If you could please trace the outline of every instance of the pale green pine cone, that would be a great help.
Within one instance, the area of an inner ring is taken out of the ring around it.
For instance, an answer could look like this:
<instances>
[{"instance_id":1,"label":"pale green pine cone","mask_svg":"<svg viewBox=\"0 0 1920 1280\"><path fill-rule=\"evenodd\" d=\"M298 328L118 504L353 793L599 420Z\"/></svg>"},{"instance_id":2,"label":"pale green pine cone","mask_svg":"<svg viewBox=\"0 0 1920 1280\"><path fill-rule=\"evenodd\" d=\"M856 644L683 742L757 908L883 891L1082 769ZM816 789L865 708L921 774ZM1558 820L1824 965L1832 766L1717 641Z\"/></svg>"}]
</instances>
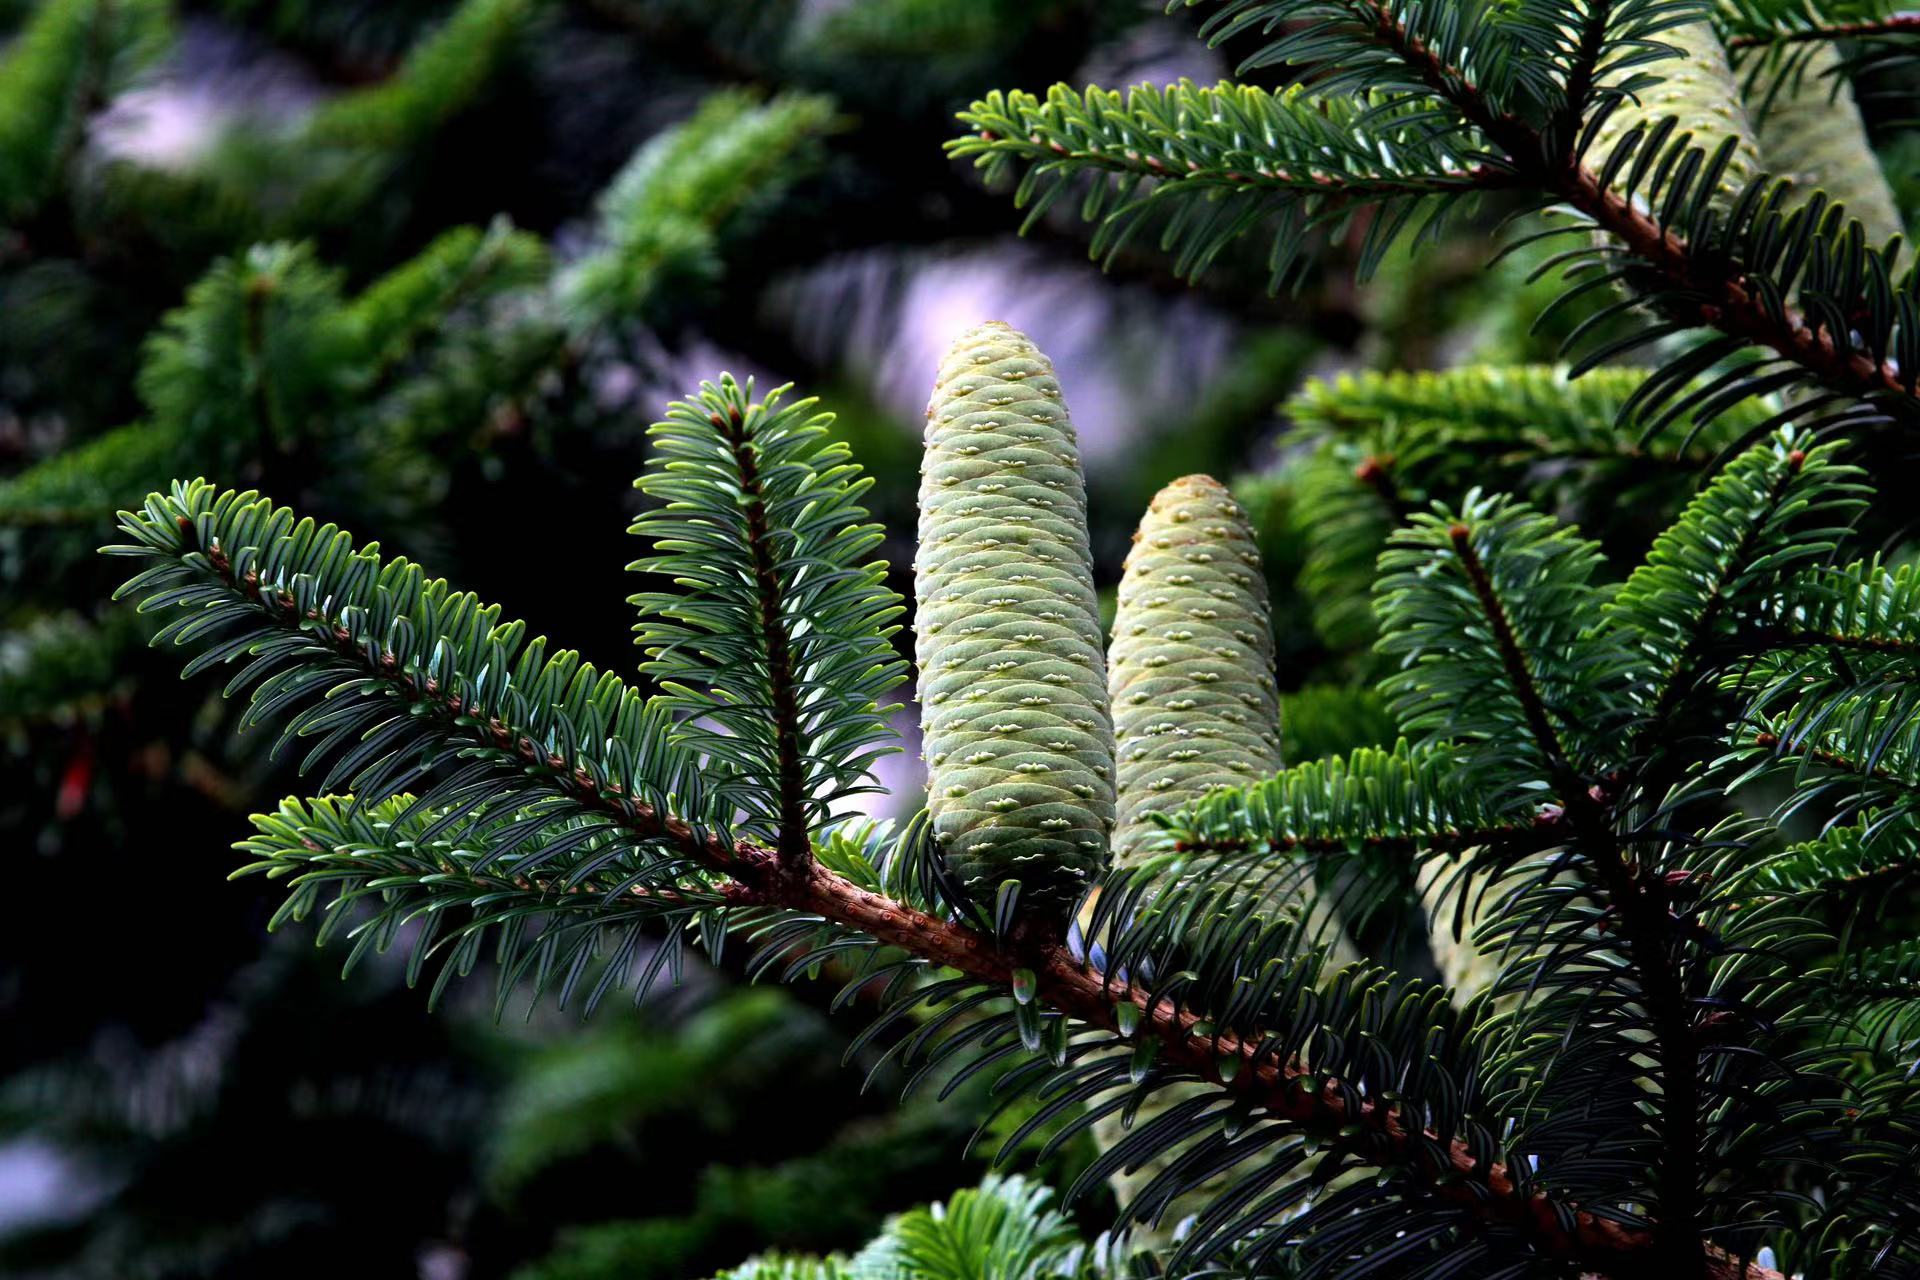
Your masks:
<instances>
[{"instance_id":1,"label":"pale green pine cone","mask_svg":"<svg viewBox=\"0 0 1920 1280\"><path fill-rule=\"evenodd\" d=\"M1684 133L1691 134L1691 144L1711 155L1729 136L1735 139L1735 148L1719 184L1714 206L1723 210L1734 202L1750 180L1762 169L1759 149L1724 48L1715 30L1706 22L1695 22L1657 33L1653 38L1679 49L1683 56L1648 65L1646 72L1664 78L1616 107L1599 131L1585 158L1588 168L1601 170L1621 139L1638 123L1650 128L1665 117L1677 117L1678 123L1666 146ZM1621 172L1620 182L1644 153L1638 150ZM1638 194L1646 195L1644 180Z\"/></svg>"},{"instance_id":2,"label":"pale green pine cone","mask_svg":"<svg viewBox=\"0 0 1920 1280\"><path fill-rule=\"evenodd\" d=\"M1452 989L1455 1005L1464 1006L1490 987L1499 974L1499 956L1482 951L1472 938L1485 913L1498 901L1498 894L1488 894L1486 875L1472 876L1464 886L1458 882L1459 868L1449 860L1433 859L1416 872L1417 889L1427 917L1429 949L1443 982ZM1453 925L1458 900L1463 894L1470 906L1457 936Z\"/></svg>"},{"instance_id":3,"label":"pale green pine cone","mask_svg":"<svg viewBox=\"0 0 1920 1280\"><path fill-rule=\"evenodd\" d=\"M1768 171L1794 181L1801 200L1817 189L1844 205L1848 214L1861 222L1868 244L1877 248L1904 229L1886 176L1870 144L1849 82L1841 75L1834 95L1839 55L1831 45L1823 44L1807 57L1796 79L1778 67L1760 69L1746 96L1750 117L1755 121L1761 157Z\"/></svg>"},{"instance_id":4,"label":"pale green pine cone","mask_svg":"<svg viewBox=\"0 0 1920 1280\"><path fill-rule=\"evenodd\" d=\"M1051 363L1023 334L992 321L962 335L943 361L929 407L921 490L916 584L919 691L933 833L949 868L981 902L991 902L1006 879L1021 881L1023 902L1069 904L1104 865L1114 816L1112 730L1087 528L1084 484L1076 439Z\"/></svg>"},{"instance_id":5,"label":"pale green pine cone","mask_svg":"<svg viewBox=\"0 0 1920 1280\"><path fill-rule=\"evenodd\" d=\"M1177 811L1217 787L1242 786L1276 772L1281 766L1278 704L1267 593L1252 527L1243 511L1219 481L1197 474L1173 481L1155 496L1136 531L1121 583L1109 655L1109 681L1115 718L1119 817L1113 844L1117 864L1136 865L1153 854L1165 838L1151 815ZM1177 1199L1160 1225L1135 1232L1142 1242L1164 1242L1180 1219L1206 1206L1208 1192ZM1123 1204L1136 1198L1170 1162L1157 1158L1133 1173L1117 1173L1110 1182ZM1176 1086L1143 1105L1137 1124L1148 1123L1168 1107L1204 1091L1201 1086ZM1095 1123L1096 1138L1104 1148L1120 1143L1129 1131L1111 1115ZM1225 1181L1215 1178L1207 1187L1216 1191Z\"/></svg>"},{"instance_id":6,"label":"pale green pine cone","mask_svg":"<svg viewBox=\"0 0 1920 1280\"><path fill-rule=\"evenodd\" d=\"M1136 533L1121 582L1109 660L1118 772L1118 818L1113 847L1117 864L1131 866L1152 852L1162 836L1151 815L1176 811L1217 787L1244 786L1280 768L1279 715L1267 594L1253 529L1225 486L1205 475L1177 479L1156 494Z\"/></svg>"}]
</instances>

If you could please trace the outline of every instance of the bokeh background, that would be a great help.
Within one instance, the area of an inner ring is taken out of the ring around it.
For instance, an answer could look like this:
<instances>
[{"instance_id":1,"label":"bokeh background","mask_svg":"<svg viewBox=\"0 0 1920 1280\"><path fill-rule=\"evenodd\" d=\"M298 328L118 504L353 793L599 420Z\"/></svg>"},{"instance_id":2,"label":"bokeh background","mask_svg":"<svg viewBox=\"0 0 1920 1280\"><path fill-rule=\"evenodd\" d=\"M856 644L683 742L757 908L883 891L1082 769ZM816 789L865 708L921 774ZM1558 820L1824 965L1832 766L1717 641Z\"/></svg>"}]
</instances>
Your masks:
<instances>
[{"instance_id":1,"label":"bokeh background","mask_svg":"<svg viewBox=\"0 0 1920 1280\"><path fill-rule=\"evenodd\" d=\"M1051 211L1023 235L1013 202L943 155L955 110L990 88L1219 78L1235 56L1194 39L1198 17L1119 0L0 0L0 1275L39 1277L337 1276L557 1280L702 1276L760 1250L856 1247L890 1213L977 1181L994 1144L966 1150L985 1099L896 1106L897 1075L839 1065L859 1017L828 1012L829 986L748 987L736 969L690 971L637 1006L612 1000L594 1016L495 1000L485 980L452 987L431 1015L396 958L370 957L341 981L345 949L315 950L311 929L267 930L279 892L257 878L228 882L247 814L298 788L295 757L234 733L217 674L184 681L135 615L109 606L111 513L178 476L252 486L421 561L612 669L630 669L626 534L648 425L667 401L723 369L819 395L869 470L897 571L909 564L921 414L939 354L960 330L990 317L1024 328L1055 358L1084 443L1100 572L1110 586L1147 497L1178 474L1257 475L1293 448L1279 403L1309 379L1349 370L1551 358L1555 333L1531 334L1524 261L1485 271L1489 241L1474 227L1358 288L1339 249L1293 296L1269 297L1256 247L1185 285L1144 240L1099 266L1070 210ZM890 760L876 814L909 811L920 784L912 749ZM1283 676L1290 685L1327 655L1282 613ZM1095 1196L1075 1210L1095 1230L1112 1207ZM1283 542L1269 567L1281 588L1295 567ZM1069 1145L1047 1171L1067 1174L1086 1153Z\"/></svg>"}]
</instances>

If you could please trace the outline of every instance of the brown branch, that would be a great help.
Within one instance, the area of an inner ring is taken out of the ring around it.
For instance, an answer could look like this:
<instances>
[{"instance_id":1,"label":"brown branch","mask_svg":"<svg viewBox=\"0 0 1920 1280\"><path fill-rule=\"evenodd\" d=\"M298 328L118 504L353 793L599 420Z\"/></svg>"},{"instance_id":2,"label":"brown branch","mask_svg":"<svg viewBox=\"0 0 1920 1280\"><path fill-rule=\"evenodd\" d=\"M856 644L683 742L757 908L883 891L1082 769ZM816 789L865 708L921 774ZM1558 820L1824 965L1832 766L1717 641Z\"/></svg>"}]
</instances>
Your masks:
<instances>
[{"instance_id":1,"label":"brown branch","mask_svg":"<svg viewBox=\"0 0 1920 1280\"><path fill-rule=\"evenodd\" d=\"M1569 138L1577 137L1595 86L1595 73L1602 54L1609 22L1612 16L1612 0L1588 0L1588 9L1582 24L1566 89L1566 99L1556 124Z\"/></svg>"},{"instance_id":2,"label":"brown branch","mask_svg":"<svg viewBox=\"0 0 1920 1280\"><path fill-rule=\"evenodd\" d=\"M1852 632L1824 631L1814 628L1779 627L1759 629L1743 637L1736 652L1750 656L1773 650L1818 649L1841 649L1866 653L1912 657L1920 654L1920 640Z\"/></svg>"},{"instance_id":3,"label":"brown branch","mask_svg":"<svg viewBox=\"0 0 1920 1280\"><path fill-rule=\"evenodd\" d=\"M1578 1262L1598 1274L1626 1277L1647 1266L1657 1245L1656 1233L1574 1208L1570 1226L1562 1226L1563 1203L1516 1185L1504 1164L1482 1165L1461 1140L1447 1141L1412 1126L1400 1106L1367 1100L1352 1108L1339 1081L1318 1079L1298 1062L1278 1062L1261 1040L1210 1031L1196 1014L1147 997L1076 960L1063 944L1043 943L1026 956L1002 949L987 935L861 889L816 864L801 877L767 874L757 901L811 913L991 984L1010 984L1015 967L1030 967L1036 976L1040 1000L1079 1022L1120 1034L1114 1011L1120 1001L1130 1002L1140 1011L1135 1035L1151 1034L1161 1042L1164 1059L1224 1090L1251 1098L1268 1113L1319 1133L1354 1135L1378 1162L1402 1164L1427 1181L1432 1192L1478 1218L1524 1231L1542 1253ZM1784 1280L1779 1272L1756 1266L1744 1268L1729 1255L1709 1249L1703 1273L1712 1280ZM761 863L771 864L772 854L761 852Z\"/></svg>"},{"instance_id":4,"label":"brown branch","mask_svg":"<svg viewBox=\"0 0 1920 1280\"><path fill-rule=\"evenodd\" d=\"M1882 766L1872 766L1841 753L1809 745L1805 739L1787 740L1772 732L1758 732L1753 739L1756 745L1772 749L1776 755L1795 754L1833 770L1862 778L1904 786L1909 784L1898 774Z\"/></svg>"},{"instance_id":5,"label":"brown branch","mask_svg":"<svg viewBox=\"0 0 1920 1280\"><path fill-rule=\"evenodd\" d=\"M1828 40L1857 39L1895 35L1920 34L1920 13L1908 12L1890 15L1884 18L1856 22L1820 25L1788 32L1756 33L1732 37L1727 43L1730 50L1734 50Z\"/></svg>"},{"instance_id":6,"label":"brown branch","mask_svg":"<svg viewBox=\"0 0 1920 1280\"><path fill-rule=\"evenodd\" d=\"M1730 264L1702 264L1682 238L1660 226L1650 214L1636 210L1624 196L1601 187L1598 177L1586 167L1574 166L1556 177L1549 189L1619 239L1634 255L1649 263L1674 286L1703 295L1704 300L1693 305L1697 322L1771 350L1804 369L1828 387L1858 398L1893 393L1913 404L1913 393L1895 370L1861 352L1841 353L1830 336L1813 327L1794 307L1783 302L1776 316L1739 270Z\"/></svg>"},{"instance_id":7,"label":"brown branch","mask_svg":"<svg viewBox=\"0 0 1920 1280\"><path fill-rule=\"evenodd\" d=\"M1547 765L1563 789L1584 796L1585 783L1574 776L1557 730L1551 722L1527 658L1518 641L1505 606L1499 598L1485 565L1473 547L1470 527L1456 521L1448 530L1449 539L1485 616L1530 732L1546 757ZM1563 796L1563 804L1579 803L1575 795Z\"/></svg>"},{"instance_id":8,"label":"brown branch","mask_svg":"<svg viewBox=\"0 0 1920 1280\"><path fill-rule=\"evenodd\" d=\"M1538 820L1525 824L1505 824L1487 827L1438 830L1430 833L1393 836L1368 836L1357 842L1371 852L1410 853L1425 851L1458 852L1498 842L1525 840L1546 848L1562 841L1557 833L1558 820ZM1260 842L1268 850L1278 852L1338 853L1352 849L1356 841L1337 837L1271 836ZM1175 841L1174 852L1236 853L1251 849L1255 842L1241 836Z\"/></svg>"}]
</instances>

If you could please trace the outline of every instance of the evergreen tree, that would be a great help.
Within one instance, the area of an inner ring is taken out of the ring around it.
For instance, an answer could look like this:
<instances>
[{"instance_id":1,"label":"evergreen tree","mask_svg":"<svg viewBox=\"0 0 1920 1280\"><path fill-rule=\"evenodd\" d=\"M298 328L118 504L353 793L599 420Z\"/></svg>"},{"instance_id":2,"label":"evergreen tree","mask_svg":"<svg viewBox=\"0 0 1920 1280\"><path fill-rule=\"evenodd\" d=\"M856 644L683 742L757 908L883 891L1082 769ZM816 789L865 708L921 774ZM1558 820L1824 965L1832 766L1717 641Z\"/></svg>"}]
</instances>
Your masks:
<instances>
[{"instance_id":1,"label":"evergreen tree","mask_svg":"<svg viewBox=\"0 0 1920 1280\"><path fill-rule=\"evenodd\" d=\"M1914 30L1892 11L1702 7L1676 0L1423 6L1367 0L1220 0L1200 30L1289 84L994 92L974 103L949 151L1017 184L1032 226L1074 196L1099 256L1124 269L1143 234L1203 284L1257 261L1270 286L1311 278L1344 249L1363 278L1497 210L1527 218L1509 249L1551 280L1571 363L1357 377L1313 386L1290 402L1303 445L1233 503L1203 477L1208 513L1156 504L1102 651L1082 454L1050 364L1027 337L997 325L962 336L934 386L923 470L914 621L931 790L925 812L894 828L849 815L892 737L884 696L909 676L893 642L903 610L863 503L871 483L812 405L725 375L671 406L642 472L641 686L553 646L492 604L253 490L182 480L119 516L134 597L195 673L229 665L250 724L303 744L315 794L256 818L242 870L286 883L277 921L315 917L359 959L393 949L435 993L490 958L501 1003L525 987L585 1007L680 970L687 948L792 981L832 973L843 1005L879 1001L855 1044L942 1094L987 1082L1015 1113L1003 1146L1105 1134L1067 1196L1131 1174L1119 1223L1171 1229L1077 1245L1035 1191L1002 1181L900 1220L858 1256L763 1259L737 1275L1195 1274L1836 1276L1920 1271L1912 875L1920 755L1911 685L1915 581L1891 484L1919 413L1918 272L1903 264L1854 103L1829 99L1830 149L1796 157L1770 112L1809 111L1804 75L1892 76ZM182 423L233 404L220 379L257 397L258 467L304 422L339 423L328 375L438 329L408 297L448 274L426 264L353 295L292 248L220 267L152 351L207 378L153 375L149 412ZM609 188L600 245L513 313L577 353L680 261L736 203L654 177L705 136L699 119ZM286 374L255 313L285 303L301 360ZM243 359L191 358L237 330ZM751 117L825 116L778 98ZM1141 726L1127 711L1136 692L1166 717ZM1857 218L1808 178L1863 204Z\"/></svg>"}]
</instances>

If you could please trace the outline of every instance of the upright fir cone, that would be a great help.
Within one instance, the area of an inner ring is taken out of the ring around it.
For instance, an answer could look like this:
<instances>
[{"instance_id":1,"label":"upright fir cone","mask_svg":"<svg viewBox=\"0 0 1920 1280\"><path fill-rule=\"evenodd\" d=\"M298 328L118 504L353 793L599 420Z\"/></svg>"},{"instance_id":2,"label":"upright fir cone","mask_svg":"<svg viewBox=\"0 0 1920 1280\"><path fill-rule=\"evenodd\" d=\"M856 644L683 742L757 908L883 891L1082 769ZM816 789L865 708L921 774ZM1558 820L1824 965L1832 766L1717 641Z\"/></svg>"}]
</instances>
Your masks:
<instances>
[{"instance_id":1,"label":"upright fir cone","mask_svg":"<svg viewBox=\"0 0 1920 1280\"><path fill-rule=\"evenodd\" d=\"M1761 158L1769 172L1793 180L1800 201L1820 189L1861 222L1868 246L1878 248L1903 231L1904 226L1884 171L1869 141L1850 81L1840 72L1841 56L1830 44L1822 44L1793 65L1763 66L1744 76L1748 114L1755 124Z\"/></svg>"},{"instance_id":2,"label":"upright fir cone","mask_svg":"<svg viewBox=\"0 0 1920 1280\"><path fill-rule=\"evenodd\" d=\"M1429 951L1442 982L1451 989L1453 1004L1463 1008L1492 986L1500 971L1500 954L1482 949L1473 941L1476 930L1499 905L1499 893L1492 891L1491 872L1470 876L1465 884L1458 883L1459 869L1450 859L1432 859L1416 872L1416 888L1426 918ZM1462 897L1468 906L1456 933L1455 918Z\"/></svg>"},{"instance_id":3,"label":"upright fir cone","mask_svg":"<svg viewBox=\"0 0 1920 1280\"><path fill-rule=\"evenodd\" d=\"M992 902L1007 879L1020 881L1022 901L1064 908L1104 866L1114 815L1112 730L1077 441L1051 364L1029 339L1003 322L989 322L961 335L942 363L928 410L916 567L916 653L933 833L949 868L979 901Z\"/></svg>"},{"instance_id":4,"label":"upright fir cone","mask_svg":"<svg viewBox=\"0 0 1920 1280\"><path fill-rule=\"evenodd\" d=\"M1268 599L1253 528L1225 487L1207 475L1192 475L1171 482L1154 497L1136 532L1122 579L1109 657L1118 775L1115 857L1120 866L1134 865L1152 851L1160 837L1151 815L1175 811L1218 786L1242 786L1278 771L1281 765L1279 715Z\"/></svg>"},{"instance_id":5,"label":"upright fir cone","mask_svg":"<svg viewBox=\"0 0 1920 1280\"><path fill-rule=\"evenodd\" d=\"M1119 866L1138 866L1165 838L1150 815L1176 811L1218 786L1242 786L1280 769L1279 715L1268 599L1253 529L1242 509L1218 480L1195 474L1172 481L1156 494L1142 518L1125 564L1109 652L1109 686L1115 718L1118 816L1113 853ZM1148 1101L1130 1124L1110 1115L1095 1123L1096 1138L1104 1150L1125 1141L1131 1127L1150 1123L1168 1109L1204 1092L1196 1086L1175 1089ZM1158 1223L1135 1228L1140 1241L1164 1243L1175 1222L1201 1209L1225 1181L1216 1177L1202 1190L1181 1197ZM1109 1180L1123 1205L1132 1203L1172 1162L1164 1156Z\"/></svg>"},{"instance_id":6,"label":"upright fir cone","mask_svg":"<svg viewBox=\"0 0 1920 1280\"><path fill-rule=\"evenodd\" d=\"M1664 78L1618 104L1600 127L1587 154L1590 167L1601 168L1624 136L1638 125L1651 128L1666 117L1677 117L1677 126L1666 142L1669 146L1683 134L1691 134L1691 144L1711 156L1730 136L1734 141L1733 152L1719 182L1713 205L1723 210L1731 206L1752 177L1762 171L1760 151L1724 47L1715 29L1703 20L1660 31L1654 38L1679 50L1681 55L1651 65L1650 73ZM1621 185L1644 153L1636 150L1633 160L1622 168L1616 183Z\"/></svg>"}]
</instances>

